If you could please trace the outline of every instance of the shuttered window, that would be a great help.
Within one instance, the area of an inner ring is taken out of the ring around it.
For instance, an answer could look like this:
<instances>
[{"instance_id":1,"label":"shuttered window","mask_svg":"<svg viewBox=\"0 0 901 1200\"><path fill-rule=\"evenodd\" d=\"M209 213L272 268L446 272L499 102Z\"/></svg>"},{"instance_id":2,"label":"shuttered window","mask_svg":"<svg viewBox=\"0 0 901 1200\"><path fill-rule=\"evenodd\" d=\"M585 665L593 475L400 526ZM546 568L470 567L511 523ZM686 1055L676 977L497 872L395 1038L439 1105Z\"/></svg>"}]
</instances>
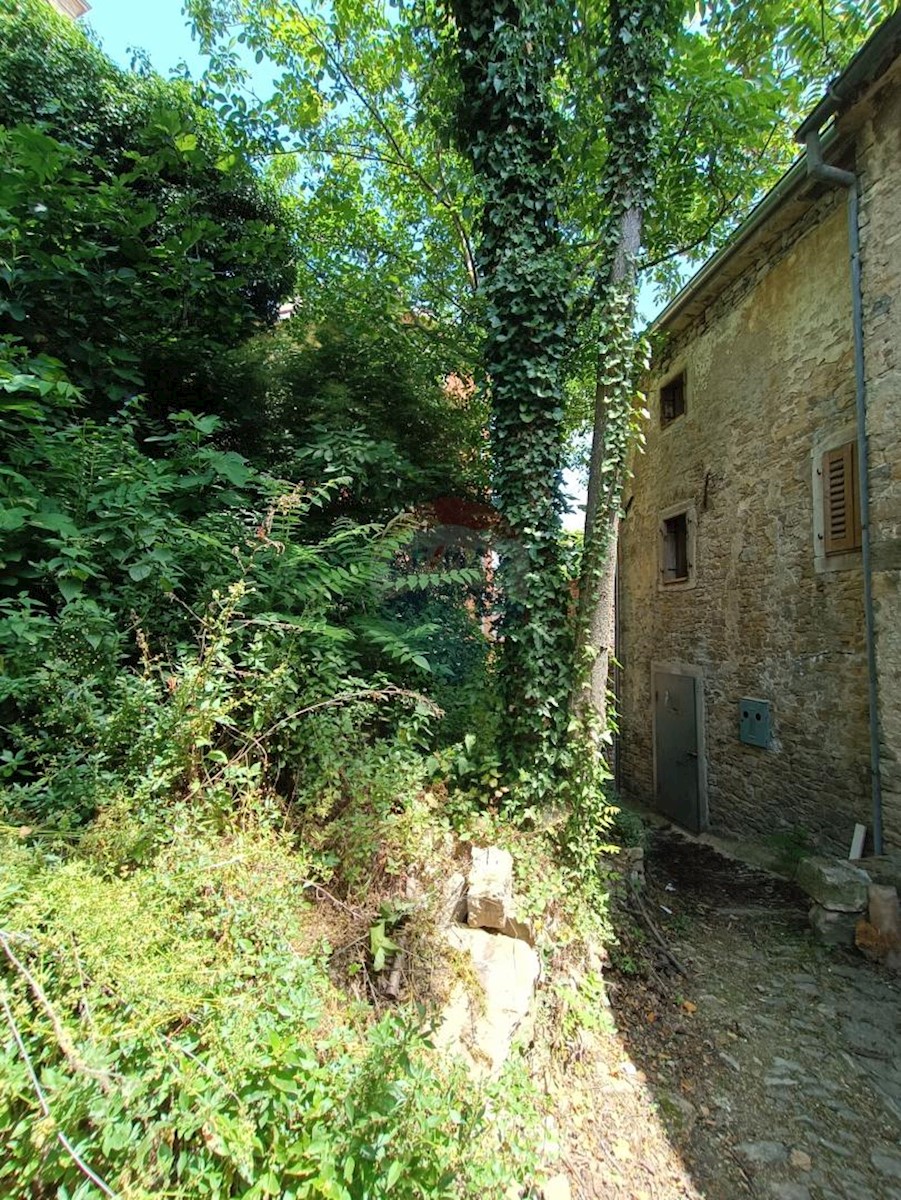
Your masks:
<instances>
[{"instance_id":1,"label":"shuttered window","mask_svg":"<svg viewBox=\"0 0 901 1200\"><path fill-rule=\"evenodd\" d=\"M824 508L824 550L826 555L843 553L857 549L861 544L861 533L859 507L857 452L856 443L849 442L823 454L822 469Z\"/></svg>"}]
</instances>

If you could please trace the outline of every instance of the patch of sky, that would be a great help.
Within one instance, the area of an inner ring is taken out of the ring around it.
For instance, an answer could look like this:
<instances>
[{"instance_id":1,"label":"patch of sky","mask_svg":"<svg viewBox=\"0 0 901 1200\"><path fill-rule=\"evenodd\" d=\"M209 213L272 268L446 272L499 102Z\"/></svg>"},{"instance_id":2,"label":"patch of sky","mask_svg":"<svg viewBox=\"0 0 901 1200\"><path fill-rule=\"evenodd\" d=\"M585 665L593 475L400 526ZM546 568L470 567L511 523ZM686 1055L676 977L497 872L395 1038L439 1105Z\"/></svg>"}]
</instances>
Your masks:
<instances>
[{"instance_id":1,"label":"patch of sky","mask_svg":"<svg viewBox=\"0 0 901 1200\"><path fill-rule=\"evenodd\" d=\"M124 68L145 63L164 77L175 71L198 79L207 68L207 60L192 37L190 21L183 11L182 0L154 0L140 5L132 0L92 0L91 9L85 20L106 52ZM586 473L584 465L576 465L564 472L564 489L568 497L568 511L564 517L564 526L569 530L581 530L584 523L584 507L586 495ZM241 46L236 46L239 62L248 72L248 81L258 94L271 94L276 77L272 64L264 60L258 64L252 52ZM640 289L638 300L638 324L640 328L648 327L667 303L654 282L645 279ZM588 445L577 448L578 458L585 458ZM685 278L690 273L686 263Z\"/></svg>"},{"instance_id":2,"label":"patch of sky","mask_svg":"<svg viewBox=\"0 0 901 1200\"><path fill-rule=\"evenodd\" d=\"M118 64L127 68L131 66L135 50L146 57L153 69L164 76L184 64L193 77L201 75L207 63L191 36L190 23L183 11L181 0L154 0L150 3L139 4L132 0L91 0L91 9L82 22L91 29L104 50Z\"/></svg>"}]
</instances>

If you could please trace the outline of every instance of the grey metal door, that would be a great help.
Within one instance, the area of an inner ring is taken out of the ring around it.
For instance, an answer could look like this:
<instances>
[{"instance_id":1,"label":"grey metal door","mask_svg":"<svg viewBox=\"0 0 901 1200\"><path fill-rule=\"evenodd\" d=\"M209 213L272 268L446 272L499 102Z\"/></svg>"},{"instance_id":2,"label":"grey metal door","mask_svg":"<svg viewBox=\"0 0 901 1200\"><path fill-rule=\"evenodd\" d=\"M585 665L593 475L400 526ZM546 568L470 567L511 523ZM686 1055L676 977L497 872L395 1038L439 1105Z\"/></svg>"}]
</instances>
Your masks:
<instances>
[{"instance_id":1,"label":"grey metal door","mask_svg":"<svg viewBox=\"0 0 901 1200\"><path fill-rule=\"evenodd\" d=\"M701 829L696 688L698 681L692 676L660 672L654 672L654 710L658 809L676 823L694 832Z\"/></svg>"}]
</instances>

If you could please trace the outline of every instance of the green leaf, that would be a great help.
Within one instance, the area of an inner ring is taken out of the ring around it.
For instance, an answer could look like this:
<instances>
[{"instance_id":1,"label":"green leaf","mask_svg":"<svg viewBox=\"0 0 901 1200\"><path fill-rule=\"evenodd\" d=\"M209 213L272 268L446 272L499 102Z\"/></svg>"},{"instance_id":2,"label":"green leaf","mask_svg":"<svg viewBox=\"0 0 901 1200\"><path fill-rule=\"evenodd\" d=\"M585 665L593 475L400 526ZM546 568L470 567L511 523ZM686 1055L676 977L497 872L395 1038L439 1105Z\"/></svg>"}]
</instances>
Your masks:
<instances>
[{"instance_id":1,"label":"green leaf","mask_svg":"<svg viewBox=\"0 0 901 1200\"><path fill-rule=\"evenodd\" d=\"M67 604L72 601L82 594L83 588L83 581L71 576L66 576L57 578L57 585Z\"/></svg>"},{"instance_id":2,"label":"green leaf","mask_svg":"<svg viewBox=\"0 0 901 1200\"><path fill-rule=\"evenodd\" d=\"M384 969L387 953L393 952L399 949L398 945L389 938L386 933L386 923L383 919L370 927L370 951L373 961L373 970L378 972Z\"/></svg>"},{"instance_id":3,"label":"green leaf","mask_svg":"<svg viewBox=\"0 0 901 1200\"><path fill-rule=\"evenodd\" d=\"M29 510L20 506L14 506L9 508L0 509L0 531L7 532L12 532L23 527L29 514Z\"/></svg>"},{"instance_id":4,"label":"green leaf","mask_svg":"<svg viewBox=\"0 0 901 1200\"><path fill-rule=\"evenodd\" d=\"M67 514L57 511L48 511L34 514L31 519L31 524L36 527L51 532L58 533L70 538L78 537L79 532L78 528Z\"/></svg>"},{"instance_id":5,"label":"green leaf","mask_svg":"<svg viewBox=\"0 0 901 1200\"><path fill-rule=\"evenodd\" d=\"M252 476L253 472L243 457L237 453L232 451L225 452L211 451L208 454L208 461L217 475L226 479L235 486L244 486Z\"/></svg>"}]
</instances>

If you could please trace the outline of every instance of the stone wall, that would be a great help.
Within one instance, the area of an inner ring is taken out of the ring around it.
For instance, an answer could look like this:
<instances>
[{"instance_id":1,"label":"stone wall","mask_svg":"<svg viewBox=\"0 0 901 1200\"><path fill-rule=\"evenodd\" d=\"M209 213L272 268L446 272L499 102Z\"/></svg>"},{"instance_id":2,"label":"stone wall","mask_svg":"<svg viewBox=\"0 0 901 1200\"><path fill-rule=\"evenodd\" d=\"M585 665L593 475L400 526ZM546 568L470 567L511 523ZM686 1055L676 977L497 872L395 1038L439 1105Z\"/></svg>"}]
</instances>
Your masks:
<instances>
[{"instance_id":1,"label":"stone wall","mask_svg":"<svg viewBox=\"0 0 901 1200\"><path fill-rule=\"evenodd\" d=\"M890 844L901 846L901 601L901 225L898 195L901 177L901 63L891 79L887 77L857 140L857 159L861 185L861 250L870 465L871 531L878 673L881 756L885 837Z\"/></svg>"},{"instance_id":2,"label":"stone wall","mask_svg":"<svg viewBox=\"0 0 901 1200\"><path fill-rule=\"evenodd\" d=\"M621 767L625 790L647 800L653 797L652 663L678 663L702 671L709 826L724 833L761 837L802 829L837 847L848 848L855 820L869 823L867 694L860 553L825 564L815 528L816 467L823 449L854 438L854 387L845 195L828 191L764 258L744 272L670 348L648 397L650 411L645 452L636 458L631 504L621 536ZM661 583L657 551L661 513L682 504L695 506L694 586L674 588ZM738 737L738 703L743 696L766 699L772 707L772 737L766 749L745 745ZM661 429L658 386L683 369L686 375L686 413Z\"/></svg>"}]
</instances>

